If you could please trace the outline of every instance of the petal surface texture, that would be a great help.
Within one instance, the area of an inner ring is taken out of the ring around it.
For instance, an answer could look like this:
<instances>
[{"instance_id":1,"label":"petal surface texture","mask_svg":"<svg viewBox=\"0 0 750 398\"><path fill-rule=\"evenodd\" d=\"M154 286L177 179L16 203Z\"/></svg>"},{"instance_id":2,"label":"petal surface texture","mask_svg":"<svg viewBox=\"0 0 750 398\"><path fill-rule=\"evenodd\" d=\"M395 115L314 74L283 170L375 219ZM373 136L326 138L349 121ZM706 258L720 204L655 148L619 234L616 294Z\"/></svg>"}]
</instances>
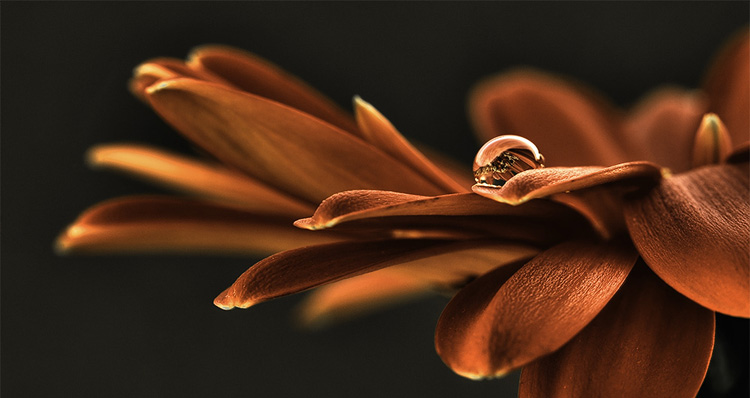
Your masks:
<instances>
[{"instance_id":1,"label":"petal surface texture","mask_svg":"<svg viewBox=\"0 0 750 398\"><path fill-rule=\"evenodd\" d=\"M631 201L625 207L626 222L632 238L638 250L655 273L676 290L698 303L716 311L735 316L750 317L750 206L747 162L737 165L723 165L702 167L664 180L644 198Z\"/></svg>"},{"instance_id":2,"label":"petal surface texture","mask_svg":"<svg viewBox=\"0 0 750 398\"><path fill-rule=\"evenodd\" d=\"M534 142L546 159L549 166L570 166L591 165L606 166L626 161L627 157L614 137L619 117L611 107L595 96L563 80L543 73L527 70L505 73L481 83L471 93L469 107L470 115L481 140L485 142L496 136L507 134L520 135Z\"/></svg>"},{"instance_id":3,"label":"petal surface texture","mask_svg":"<svg viewBox=\"0 0 750 398\"><path fill-rule=\"evenodd\" d=\"M156 111L168 122L194 142L225 163L241 170L284 192L293 192L301 198L317 203L334 193L350 189L386 189L419 194L438 194L443 192L414 171L372 146L342 130L309 115L269 100L214 84L190 79L177 79L156 84L148 89L149 100Z\"/></svg>"},{"instance_id":4,"label":"petal surface texture","mask_svg":"<svg viewBox=\"0 0 750 398\"><path fill-rule=\"evenodd\" d=\"M581 241L572 241L555 246L534 258L511 276L501 267L477 279L459 291L444 310L438 322L435 338L437 351L445 363L458 374L471 378L497 377L558 349L585 327L600 311L621 286L637 259L637 254L626 245L613 243L606 244Z\"/></svg>"},{"instance_id":5,"label":"petal surface texture","mask_svg":"<svg viewBox=\"0 0 750 398\"><path fill-rule=\"evenodd\" d=\"M525 367L522 372L519 393L520 398L631 397L654 398L668 398L695 397L706 374L714 343L714 313L692 302L666 285L643 264L638 264L625 284L612 300L588 326L561 349Z\"/></svg>"},{"instance_id":6,"label":"petal surface texture","mask_svg":"<svg viewBox=\"0 0 750 398\"><path fill-rule=\"evenodd\" d=\"M330 234L310 233L291 226L288 219L254 214L205 202L167 197L149 196L136 196L108 200L87 210L58 238L57 247L60 252L67 253L128 252L189 252L266 254L307 244L325 243L335 241Z\"/></svg>"}]
</instances>

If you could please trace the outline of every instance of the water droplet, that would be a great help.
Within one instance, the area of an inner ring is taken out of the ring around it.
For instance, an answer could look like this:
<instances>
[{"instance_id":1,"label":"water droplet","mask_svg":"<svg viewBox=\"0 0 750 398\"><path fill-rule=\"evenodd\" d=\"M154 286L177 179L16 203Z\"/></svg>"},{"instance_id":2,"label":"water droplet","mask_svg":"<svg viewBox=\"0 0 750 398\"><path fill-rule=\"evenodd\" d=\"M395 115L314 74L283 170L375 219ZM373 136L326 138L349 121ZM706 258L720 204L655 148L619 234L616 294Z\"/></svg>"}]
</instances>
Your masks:
<instances>
[{"instance_id":1,"label":"water droplet","mask_svg":"<svg viewBox=\"0 0 750 398\"><path fill-rule=\"evenodd\" d=\"M515 175L526 170L544 167L544 158L533 143L527 139L516 135L504 135L493 138L482 146L476 155L473 168L475 180L479 185L494 187L502 186Z\"/></svg>"}]
</instances>

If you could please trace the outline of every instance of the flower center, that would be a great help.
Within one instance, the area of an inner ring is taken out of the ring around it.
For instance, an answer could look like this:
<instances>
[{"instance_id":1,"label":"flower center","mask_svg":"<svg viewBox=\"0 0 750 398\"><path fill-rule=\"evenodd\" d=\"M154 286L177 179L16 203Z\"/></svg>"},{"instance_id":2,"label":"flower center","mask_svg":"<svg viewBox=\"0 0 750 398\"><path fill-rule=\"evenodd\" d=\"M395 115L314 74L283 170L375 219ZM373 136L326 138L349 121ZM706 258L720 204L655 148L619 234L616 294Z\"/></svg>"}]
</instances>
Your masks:
<instances>
[{"instance_id":1,"label":"flower center","mask_svg":"<svg viewBox=\"0 0 750 398\"><path fill-rule=\"evenodd\" d=\"M473 168L475 181L480 185L494 187L500 187L517 174L526 170L544 167L544 158L533 143L525 138L513 135L504 135L493 138L482 146L476 155Z\"/></svg>"}]
</instances>

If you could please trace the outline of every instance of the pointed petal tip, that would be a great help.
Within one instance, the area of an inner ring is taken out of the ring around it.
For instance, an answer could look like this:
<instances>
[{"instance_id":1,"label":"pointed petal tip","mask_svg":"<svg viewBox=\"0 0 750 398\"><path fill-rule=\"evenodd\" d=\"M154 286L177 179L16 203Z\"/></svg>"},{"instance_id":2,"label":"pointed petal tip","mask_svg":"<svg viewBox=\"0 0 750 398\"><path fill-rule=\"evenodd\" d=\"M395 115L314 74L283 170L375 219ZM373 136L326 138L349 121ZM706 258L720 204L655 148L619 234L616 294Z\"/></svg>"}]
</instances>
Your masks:
<instances>
[{"instance_id":1,"label":"pointed petal tip","mask_svg":"<svg viewBox=\"0 0 750 398\"><path fill-rule=\"evenodd\" d=\"M240 303L236 301L231 287L228 288L214 299L213 304L223 310L231 310L235 308L245 309L250 307L256 303L255 301L249 300Z\"/></svg>"},{"instance_id":2,"label":"pointed petal tip","mask_svg":"<svg viewBox=\"0 0 750 398\"><path fill-rule=\"evenodd\" d=\"M321 229L316 226L314 221L312 217L308 218L305 218L294 221L293 225L298 228L309 230L314 230Z\"/></svg>"},{"instance_id":3,"label":"pointed petal tip","mask_svg":"<svg viewBox=\"0 0 750 398\"><path fill-rule=\"evenodd\" d=\"M722 120L714 113L708 113L703 116L694 139L693 154L692 164L694 168L696 167L720 163L724 159L731 153L732 147L731 138Z\"/></svg>"}]
</instances>

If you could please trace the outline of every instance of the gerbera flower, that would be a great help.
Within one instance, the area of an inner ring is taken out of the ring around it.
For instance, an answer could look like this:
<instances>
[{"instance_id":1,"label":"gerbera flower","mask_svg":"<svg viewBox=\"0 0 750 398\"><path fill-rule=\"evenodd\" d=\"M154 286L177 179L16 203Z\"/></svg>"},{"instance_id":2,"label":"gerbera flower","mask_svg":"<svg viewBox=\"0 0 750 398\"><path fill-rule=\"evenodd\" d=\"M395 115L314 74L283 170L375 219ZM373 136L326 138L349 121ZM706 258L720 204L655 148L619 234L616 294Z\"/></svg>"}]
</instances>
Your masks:
<instances>
[{"instance_id":1,"label":"gerbera flower","mask_svg":"<svg viewBox=\"0 0 750 398\"><path fill-rule=\"evenodd\" d=\"M247 307L262 301L355 276L329 287L308 313L331 314L365 298L398 295L419 290L426 285L460 288L437 321L436 349L446 364L459 374L473 378L496 377L523 366L521 396L695 396L705 376L714 342L714 312L750 317L750 201L748 195L748 90L750 86L748 40L746 33L722 55L707 76L703 94L671 88L658 91L625 115L579 87L538 72L514 72L485 82L474 92L470 108L480 135L489 138L505 132L523 135L537 144L552 167L523 171L500 186L474 185L473 192L498 202L490 204L470 194L418 196L382 191L360 190L339 193L323 201L312 217L297 221L296 226L360 236L394 236L390 241L347 241L307 247L276 254L254 265L214 301L222 308ZM551 223L571 236L535 240L524 233L544 211ZM586 218L597 237L587 236L579 225L557 223L563 213L550 206L560 202ZM529 210L522 222L506 222L490 217Z\"/></svg>"}]
</instances>

